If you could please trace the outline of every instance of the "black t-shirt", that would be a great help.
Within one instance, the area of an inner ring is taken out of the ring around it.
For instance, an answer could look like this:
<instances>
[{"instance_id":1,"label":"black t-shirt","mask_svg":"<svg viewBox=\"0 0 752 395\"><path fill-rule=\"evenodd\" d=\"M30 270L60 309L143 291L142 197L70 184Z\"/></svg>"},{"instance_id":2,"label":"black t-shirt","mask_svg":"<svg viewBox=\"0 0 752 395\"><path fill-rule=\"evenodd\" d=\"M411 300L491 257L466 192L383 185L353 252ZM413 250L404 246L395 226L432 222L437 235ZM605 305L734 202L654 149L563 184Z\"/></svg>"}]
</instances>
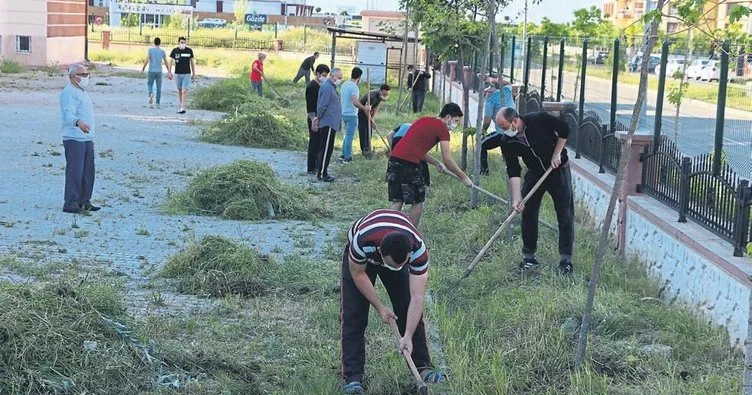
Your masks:
<instances>
[{"instance_id":1,"label":"black t-shirt","mask_svg":"<svg viewBox=\"0 0 752 395\"><path fill-rule=\"evenodd\" d=\"M191 74L190 59L194 58L194 55L192 49L187 47L181 50L178 46L171 51L170 56L175 62L175 74Z\"/></svg>"},{"instance_id":2,"label":"black t-shirt","mask_svg":"<svg viewBox=\"0 0 752 395\"><path fill-rule=\"evenodd\" d=\"M375 111L382 101L381 97L380 90L375 90L370 92L370 103L372 110L371 109L372 114ZM360 103L365 106L368 105L368 95L363 95L360 99ZM363 111L359 109L359 113L366 115Z\"/></svg>"},{"instance_id":3,"label":"black t-shirt","mask_svg":"<svg viewBox=\"0 0 752 395\"><path fill-rule=\"evenodd\" d=\"M320 85L317 81L313 80L308 83L305 93L307 113L317 113L317 108L318 94L320 89Z\"/></svg>"}]
</instances>

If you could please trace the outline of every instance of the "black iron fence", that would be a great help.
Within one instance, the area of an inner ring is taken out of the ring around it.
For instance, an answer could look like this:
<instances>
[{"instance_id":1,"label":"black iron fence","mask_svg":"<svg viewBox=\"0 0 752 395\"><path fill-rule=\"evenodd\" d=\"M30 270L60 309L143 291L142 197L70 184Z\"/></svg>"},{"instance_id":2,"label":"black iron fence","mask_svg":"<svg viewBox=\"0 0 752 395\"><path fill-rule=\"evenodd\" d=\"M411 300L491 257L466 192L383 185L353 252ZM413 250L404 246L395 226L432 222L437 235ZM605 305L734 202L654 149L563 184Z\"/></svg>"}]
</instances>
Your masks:
<instances>
[{"instance_id":1,"label":"black iron fence","mask_svg":"<svg viewBox=\"0 0 752 395\"><path fill-rule=\"evenodd\" d=\"M275 50L274 40L262 40L250 39L242 37L220 37L209 35L199 35L193 34L190 38L190 45L197 47L246 49L253 50ZM129 31L115 30L110 33L110 42L116 44L136 44L151 45L155 36L147 33L143 34L134 34ZM182 34L176 33L166 33L162 32L158 34L162 42L167 43L177 43Z\"/></svg>"}]
</instances>

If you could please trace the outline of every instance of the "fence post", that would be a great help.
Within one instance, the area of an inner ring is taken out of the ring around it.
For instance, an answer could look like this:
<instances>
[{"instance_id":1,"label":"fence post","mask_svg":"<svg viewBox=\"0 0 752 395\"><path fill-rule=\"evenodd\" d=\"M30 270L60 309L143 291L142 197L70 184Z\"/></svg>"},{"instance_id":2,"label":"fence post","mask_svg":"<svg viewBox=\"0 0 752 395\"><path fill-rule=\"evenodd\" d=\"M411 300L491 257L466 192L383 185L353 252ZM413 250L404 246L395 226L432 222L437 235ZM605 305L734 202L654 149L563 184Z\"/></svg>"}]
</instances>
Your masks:
<instances>
[{"instance_id":1,"label":"fence post","mask_svg":"<svg viewBox=\"0 0 752 395\"><path fill-rule=\"evenodd\" d=\"M516 36L512 34L511 47L512 47L511 52L510 74L510 83L514 83L515 63L515 56Z\"/></svg>"},{"instance_id":2,"label":"fence post","mask_svg":"<svg viewBox=\"0 0 752 395\"><path fill-rule=\"evenodd\" d=\"M587 64L587 60L588 40L584 38L583 43L581 66L580 90L579 111L579 126L581 127L583 122L584 116L585 90L585 85ZM581 149L582 139L580 135L578 135L576 146L576 153L575 158L578 159L582 156L580 153Z\"/></svg>"},{"instance_id":3,"label":"fence post","mask_svg":"<svg viewBox=\"0 0 752 395\"><path fill-rule=\"evenodd\" d=\"M565 57L564 55L565 51L565 45L566 39L562 38L560 41L559 58L559 64L557 80L557 102L561 102L562 93L563 85L563 73Z\"/></svg>"},{"instance_id":4,"label":"fence post","mask_svg":"<svg viewBox=\"0 0 752 395\"><path fill-rule=\"evenodd\" d=\"M303 33L303 45L305 46L307 43L307 24L304 24Z\"/></svg>"},{"instance_id":5,"label":"fence post","mask_svg":"<svg viewBox=\"0 0 752 395\"><path fill-rule=\"evenodd\" d=\"M238 32L237 25L234 30L233 48L236 48L237 44Z\"/></svg>"},{"instance_id":6,"label":"fence post","mask_svg":"<svg viewBox=\"0 0 752 395\"><path fill-rule=\"evenodd\" d=\"M691 172L691 157L683 157L681 162L680 175L680 185L679 208L679 217L678 222L685 223L687 222L686 215L688 210L690 190L689 179L688 177Z\"/></svg>"},{"instance_id":7,"label":"fence post","mask_svg":"<svg viewBox=\"0 0 752 395\"><path fill-rule=\"evenodd\" d=\"M618 100L617 91L618 85L619 63L619 46L620 42L619 38L615 38L613 46L613 53L612 60L613 58L612 77L611 97L610 110L610 117L609 130L612 134L615 130L616 126L616 116Z\"/></svg>"},{"instance_id":8,"label":"fence post","mask_svg":"<svg viewBox=\"0 0 752 395\"><path fill-rule=\"evenodd\" d=\"M604 163L605 159L605 143L606 141L605 136L609 134L609 126L605 124L601 124L599 129L600 133L600 140L601 142L599 148L599 158L598 162L599 168L599 173L605 173ZM614 133L614 131L610 129L610 133Z\"/></svg>"},{"instance_id":9,"label":"fence post","mask_svg":"<svg viewBox=\"0 0 752 395\"><path fill-rule=\"evenodd\" d=\"M728 57L729 45L728 39L723 42L721 53L721 71L719 85L717 105L716 125L715 132L715 143L712 169L713 175L718 176L720 173L721 167L725 114L725 109L727 94L729 59Z\"/></svg>"},{"instance_id":10,"label":"fence post","mask_svg":"<svg viewBox=\"0 0 752 395\"><path fill-rule=\"evenodd\" d=\"M544 37L543 48L542 66L541 75L541 85L540 92L541 104L545 99L545 81L546 77L547 57L547 51L549 38L546 36Z\"/></svg>"},{"instance_id":11,"label":"fence post","mask_svg":"<svg viewBox=\"0 0 752 395\"><path fill-rule=\"evenodd\" d=\"M529 78L530 66L531 56L532 36L528 36L526 51L525 56L525 65L523 77L523 91L524 95L528 95Z\"/></svg>"},{"instance_id":12,"label":"fence post","mask_svg":"<svg viewBox=\"0 0 752 395\"><path fill-rule=\"evenodd\" d=\"M503 67L505 54L506 42L506 37L505 33L502 33L500 43L499 49L500 53L500 59L499 72L498 74L499 78L503 78Z\"/></svg>"},{"instance_id":13,"label":"fence post","mask_svg":"<svg viewBox=\"0 0 752 395\"><path fill-rule=\"evenodd\" d=\"M752 190L749 186L749 180L740 180L737 187L735 199L737 208L733 234L734 246L734 256L738 257L742 257L745 251L748 238L750 215L750 211L746 208L746 204L752 194Z\"/></svg>"},{"instance_id":14,"label":"fence post","mask_svg":"<svg viewBox=\"0 0 752 395\"><path fill-rule=\"evenodd\" d=\"M648 145L646 145L643 151L640 155L639 160L641 164L641 178L640 183L637 184L636 191L638 193L643 193L644 186L647 176L647 167L645 161L646 157L649 153Z\"/></svg>"},{"instance_id":15,"label":"fence post","mask_svg":"<svg viewBox=\"0 0 752 395\"><path fill-rule=\"evenodd\" d=\"M657 96L656 100L653 145L653 151L654 153L658 152L662 126L662 118L664 98L666 75L666 68L669 49L669 44L668 40L664 40L662 46L662 50L660 64L660 71L659 75Z\"/></svg>"},{"instance_id":16,"label":"fence post","mask_svg":"<svg viewBox=\"0 0 752 395\"><path fill-rule=\"evenodd\" d=\"M278 23L275 23L274 26L274 36L275 40L278 39Z\"/></svg>"}]
</instances>

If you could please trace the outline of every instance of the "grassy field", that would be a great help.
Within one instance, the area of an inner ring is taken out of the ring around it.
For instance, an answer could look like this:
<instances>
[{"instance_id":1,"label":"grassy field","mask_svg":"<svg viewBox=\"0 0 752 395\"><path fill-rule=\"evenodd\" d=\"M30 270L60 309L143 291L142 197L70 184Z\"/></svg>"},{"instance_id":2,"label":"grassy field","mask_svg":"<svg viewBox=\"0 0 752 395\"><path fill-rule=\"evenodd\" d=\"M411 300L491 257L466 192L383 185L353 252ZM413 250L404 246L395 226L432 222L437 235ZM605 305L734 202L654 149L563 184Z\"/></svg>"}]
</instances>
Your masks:
<instances>
[{"instance_id":1,"label":"grassy field","mask_svg":"<svg viewBox=\"0 0 752 395\"><path fill-rule=\"evenodd\" d=\"M322 186L319 198L332 215L326 221L339 226L341 231L322 257L306 253L306 234L292 235L301 249L291 253L278 250L266 257L220 238L203 239L185 247L184 251L169 259L163 272L154 272L146 290L153 292L152 304L161 305L164 290L214 296L200 312L128 316L122 307L123 285L115 279L103 280L95 273L82 273L73 266L57 265L42 267L8 258L0 259L0 268L37 277L38 284L19 286L0 282L0 305L13 307L0 310L0 385L14 393L48 393L201 394L337 394L339 389L339 268L346 227L359 216L386 205L385 154L366 161L357 154L353 163L331 167L339 182ZM434 363L450 372L449 383L431 388L437 394L657 394L727 394L740 392L743 357L729 347L724 329L716 328L671 302L662 300L659 284L648 279L640 263L607 254L595 308L586 368L574 374L573 359L584 297L597 242L591 221L578 210L575 273L571 278L559 278L552 269L557 258L556 236L542 228L538 255L544 267L537 277L521 277L515 269L520 256L519 230L497 242L474 274L453 291L448 289L504 218L506 208L485 200L476 210L468 207L469 193L460 183L435 173L420 228L430 249L431 261L427 318ZM368 331L366 381L370 394L393 395L411 393L413 386L387 327L372 312ZM290 104L266 103L304 129L302 85L291 86L284 61L272 60L269 75ZM262 292L236 292L232 284L214 281L236 272L238 279L263 281ZM390 110L397 102L395 93L377 121L384 132L413 115L396 116ZM484 186L503 195L506 187L500 171L483 180ZM550 200L546 198L542 215L549 221L555 219ZM438 113L438 101L433 96L426 104L427 113ZM501 169L499 154L491 154L491 169ZM96 340L99 353L91 354L82 347ZM453 135L453 148L458 151L460 135ZM377 136L371 144L383 153Z\"/></svg>"}]
</instances>

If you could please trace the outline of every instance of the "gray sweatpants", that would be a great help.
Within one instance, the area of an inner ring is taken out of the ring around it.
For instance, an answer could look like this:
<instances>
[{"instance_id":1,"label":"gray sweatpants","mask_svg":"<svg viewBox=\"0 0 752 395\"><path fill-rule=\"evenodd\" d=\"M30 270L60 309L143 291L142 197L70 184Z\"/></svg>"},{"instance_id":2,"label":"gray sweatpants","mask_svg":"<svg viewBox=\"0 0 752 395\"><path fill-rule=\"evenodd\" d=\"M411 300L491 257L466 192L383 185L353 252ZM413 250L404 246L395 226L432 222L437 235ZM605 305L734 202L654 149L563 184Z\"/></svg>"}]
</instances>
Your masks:
<instances>
[{"instance_id":1,"label":"gray sweatpants","mask_svg":"<svg viewBox=\"0 0 752 395\"><path fill-rule=\"evenodd\" d=\"M90 204L95 178L94 145L93 141L81 142L73 140L63 140L66 159L64 209L75 209Z\"/></svg>"}]
</instances>

